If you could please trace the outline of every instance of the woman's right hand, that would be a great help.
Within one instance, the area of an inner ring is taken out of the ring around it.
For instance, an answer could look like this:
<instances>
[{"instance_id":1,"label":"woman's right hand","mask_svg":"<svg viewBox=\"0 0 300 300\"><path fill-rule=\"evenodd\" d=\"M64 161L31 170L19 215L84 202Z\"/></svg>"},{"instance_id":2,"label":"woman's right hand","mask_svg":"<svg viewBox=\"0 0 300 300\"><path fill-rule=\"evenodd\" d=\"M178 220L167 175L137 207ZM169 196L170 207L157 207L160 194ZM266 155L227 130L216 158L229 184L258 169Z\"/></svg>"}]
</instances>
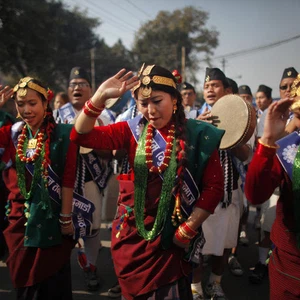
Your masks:
<instances>
[{"instance_id":1,"label":"woman's right hand","mask_svg":"<svg viewBox=\"0 0 300 300\"><path fill-rule=\"evenodd\" d=\"M113 76L102 83L97 90L93 96L91 100L95 107L100 107L105 104L105 100L112 98L118 98L124 94L124 93L132 88L138 84L138 77L133 75L132 70L126 73L126 69L121 69L118 73Z\"/></svg>"},{"instance_id":2,"label":"woman's right hand","mask_svg":"<svg viewBox=\"0 0 300 300\"><path fill-rule=\"evenodd\" d=\"M289 115L289 108L293 102L293 99L289 99L285 98L287 99L282 99L274 102L269 106L267 114L265 119L263 136L261 138L262 143L269 145L274 145L277 140L282 137L284 132Z\"/></svg>"},{"instance_id":3,"label":"woman's right hand","mask_svg":"<svg viewBox=\"0 0 300 300\"><path fill-rule=\"evenodd\" d=\"M13 89L8 86L2 87L4 86L0 85L0 108L3 107L4 104L10 99L14 92L13 93Z\"/></svg>"}]
</instances>

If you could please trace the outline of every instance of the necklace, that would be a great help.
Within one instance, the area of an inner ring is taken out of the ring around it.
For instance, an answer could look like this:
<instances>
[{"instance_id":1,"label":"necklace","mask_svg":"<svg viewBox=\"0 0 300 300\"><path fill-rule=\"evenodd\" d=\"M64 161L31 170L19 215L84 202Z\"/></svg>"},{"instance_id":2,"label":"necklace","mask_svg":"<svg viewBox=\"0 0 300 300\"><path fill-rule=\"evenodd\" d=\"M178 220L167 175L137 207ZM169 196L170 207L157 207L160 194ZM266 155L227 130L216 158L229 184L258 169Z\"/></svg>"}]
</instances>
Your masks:
<instances>
[{"instance_id":1,"label":"necklace","mask_svg":"<svg viewBox=\"0 0 300 300\"><path fill-rule=\"evenodd\" d=\"M40 155L43 147L43 143L44 133L38 130L34 137L29 140L29 142L28 143L27 131L29 131L31 136L32 136L31 131L28 130L27 125L25 125L22 130L22 133L19 135L17 149L17 155L21 162L29 163L33 163ZM32 149L36 148L35 153L30 157L26 157L26 149ZM38 134L36 139L35 140L36 134Z\"/></svg>"},{"instance_id":2,"label":"necklace","mask_svg":"<svg viewBox=\"0 0 300 300\"><path fill-rule=\"evenodd\" d=\"M134 183L135 187L134 194L134 207L136 226L139 233L145 240L151 241L160 233L164 226L169 210L172 198L172 190L175 182L177 165L176 160L176 146L174 142L173 144L167 166L164 165L164 177L156 217L153 226L151 230L146 230L144 222L144 216L146 192L148 175L148 163L146 163L145 144L146 146L146 132L148 132L148 128L144 128L143 132L137 146L136 154L134 162L135 178ZM152 160L152 154L151 156L151 162Z\"/></svg>"},{"instance_id":3,"label":"necklace","mask_svg":"<svg viewBox=\"0 0 300 300\"><path fill-rule=\"evenodd\" d=\"M153 129L153 127L150 123L147 128L146 140L145 144L146 158L146 163L148 168L150 172L156 173L160 173L164 172L169 165L171 157L172 149L174 141L175 135L175 125L171 123L171 127L168 131L168 135L166 141L166 148L164 154L164 158L162 164L159 166L153 166L152 151Z\"/></svg>"},{"instance_id":4,"label":"necklace","mask_svg":"<svg viewBox=\"0 0 300 300\"><path fill-rule=\"evenodd\" d=\"M47 171L45 168L46 164L45 163L45 154L43 140L44 136L44 132L38 132L36 147L35 153L30 157L26 157L26 151L28 147L28 140L27 133L28 129L26 124L22 129L22 133L19 135L16 156L16 166L18 178L18 185L21 193L27 201L32 195L33 190L34 191L36 186L42 177L43 181L47 179L46 175ZM26 183L25 170L28 163L34 164L34 170L30 188L29 192L27 192L26 187Z\"/></svg>"}]
</instances>

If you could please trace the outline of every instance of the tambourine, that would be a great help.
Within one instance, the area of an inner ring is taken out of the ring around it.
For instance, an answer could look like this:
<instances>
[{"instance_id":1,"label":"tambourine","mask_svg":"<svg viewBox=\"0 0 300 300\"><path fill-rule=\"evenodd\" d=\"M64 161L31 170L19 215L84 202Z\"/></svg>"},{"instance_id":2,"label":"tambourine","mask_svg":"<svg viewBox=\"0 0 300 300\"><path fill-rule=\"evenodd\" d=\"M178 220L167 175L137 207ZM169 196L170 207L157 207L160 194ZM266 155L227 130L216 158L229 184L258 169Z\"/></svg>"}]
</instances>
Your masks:
<instances>
[{"instance_id":1,"label":"tambourine","mask_svg":"<svg viewBox=\"0 0 300 300\"><path fill-rule=\"evenodd\" d=\"M220 145L220 149L224 150L233 148L240 145L244 144L250 139L254 132L257 123L255 110L253 106L248 102L242 99L240 96L231 94L222 97L214 104L211 110L214 125L219 128L225 130L225 133L221 141Z\"/></svg>"}]
</instances>

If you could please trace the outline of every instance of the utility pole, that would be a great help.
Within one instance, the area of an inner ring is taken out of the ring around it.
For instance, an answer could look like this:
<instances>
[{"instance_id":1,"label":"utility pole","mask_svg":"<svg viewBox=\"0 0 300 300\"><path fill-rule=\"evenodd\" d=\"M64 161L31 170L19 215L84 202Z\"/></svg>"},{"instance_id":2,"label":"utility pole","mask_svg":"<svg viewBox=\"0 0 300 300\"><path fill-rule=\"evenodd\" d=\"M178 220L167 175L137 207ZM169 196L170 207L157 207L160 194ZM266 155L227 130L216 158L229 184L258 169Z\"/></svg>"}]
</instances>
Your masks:
<instances>
[{"instance_id":1,"label":"utility pole","mask_svg":"<svg viewBox=\"0 0 300 300\"><path fill-rule=\"evenodd\" d=\"M182 82L186 81L185 80L185 61L186 55L185 48L186 47L182 46L181 51L181 64L182 68L181 70Z\"/></svg>"},{"instance_id":2,"label":"utility pole","mask_svg":"<svg viewBox=\"0 0 300 300\"><path fill-rule=\"evenodd\" d=\"M92 47L90 51L91 59L91 73L92 89L92 93L96 92L95 91L95 47L93 47L93 49Z\"/></svg>"},{"instance_id":3,"label":"utility pole","mask_svg":"<svg viewBox=\"0 0 300 300\"><path fill-rule=\"evenodd\" d=\"M225 68L226 60L224 57L221 62L222 62L222 70L225 75Z\"/></svg>"}]
</instances>

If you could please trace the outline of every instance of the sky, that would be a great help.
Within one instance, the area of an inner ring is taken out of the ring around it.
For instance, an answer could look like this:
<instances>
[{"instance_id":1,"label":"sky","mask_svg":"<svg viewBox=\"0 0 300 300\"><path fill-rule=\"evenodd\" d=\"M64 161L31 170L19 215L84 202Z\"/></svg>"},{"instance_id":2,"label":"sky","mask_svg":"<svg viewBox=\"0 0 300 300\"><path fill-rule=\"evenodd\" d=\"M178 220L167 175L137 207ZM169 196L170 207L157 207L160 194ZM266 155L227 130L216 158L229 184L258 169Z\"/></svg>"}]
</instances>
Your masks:
<instances>
[{"instance_id":1,"label":"sky","mask_svg":"<svg viewBox=\"0 0 300 300\"><path fill-rule=\"evenodd\" d=\"M120 38L126 48L130 50L133 44L135 34L143 23L155 19L159 11L163 10L172 12L177 9L181 9L187 6L193 6L197 9L205 11L210 15L205 27L209 29L216 29L219 33L219 46L213 51L212 67L217 67L223 70L227 76L236 81L238 85L245 84L249 85L254 95L259 85L264 84L272 88L273 99L279 97L279 85L284 69L292 66L300 73L300 0L180 0L84 0L62 0L70 8L76 6L85 11L89 17L98 17L102 24L95 29L95 33L110 46L114 45ZM205 69L209 65L202 64L196 75L199 82L195 87L197 91L201 91L205 75Z\"/></svg>"}]
</instances>

